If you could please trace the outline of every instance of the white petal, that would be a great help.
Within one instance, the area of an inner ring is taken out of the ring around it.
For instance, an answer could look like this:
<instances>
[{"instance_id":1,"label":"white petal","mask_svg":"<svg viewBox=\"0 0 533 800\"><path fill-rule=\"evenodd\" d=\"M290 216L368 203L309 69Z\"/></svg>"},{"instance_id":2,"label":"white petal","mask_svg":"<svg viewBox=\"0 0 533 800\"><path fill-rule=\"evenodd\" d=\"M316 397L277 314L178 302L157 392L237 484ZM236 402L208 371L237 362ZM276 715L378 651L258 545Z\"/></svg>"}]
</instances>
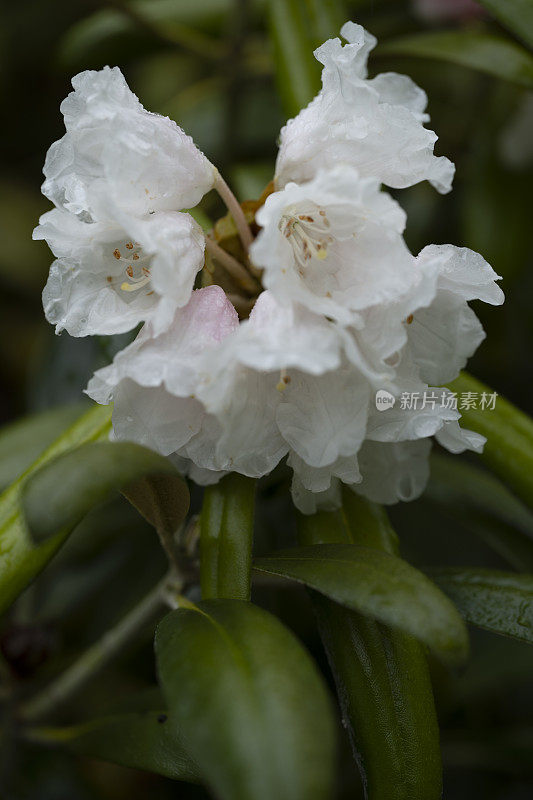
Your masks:
<instances>
[{"instance_id":1,"label":"white petal","mask_svg":"<svg viewBox=\"0 0 533 800\"><path fill-rule=\"evenodd\" d=\"M314 492L306 489L296 474L294 474L291 487L291 493L294 504L299 511L304 514L315 514L318 510L329 511L333 511L340 508L342 502L341 495L341 487L340 483L336 478L332 481L330 487L324 491L320 492Z\"/></svg>"},{"instance_id":2,"label":"white petal","mask_svg":"<svg viewBox=\"0 0 533 800\"><path fill-rule=\"evenodd\" d=\"M426 263L435 262L439 271L438 289L448 291L467 301L477 299L482 300L493 305L501 305L504 300L504 294L494 281L501 279L481 255L472 250L451 245L431 245L424 248L418 256L419 261Z\"/></svg>"},{"instance_id":3,"label":"white petal","mask_svg":"<svg viewBox=\"0 0 533 800\"><path fill-rule=\"evenodd\" d=\"M314 467L323 467L331 464L342 456L352 456L356 454L364 438L367 418L370 389L366 379L350 367L315 377L297 372L291 374L291 381L284 392L276 416L279 428L285 440L306 463Z\"/></svg>"},{"instance_id":4,"label":"white petal","mask_svg":"<svg viewBox=\"0 0 533 800\"><path fill-rule=\"evenodd\" d=\"M431 448L431 439L396 443L365 442L359 453L359 466L363 477L362 482L353 489L376 503L391 504L397 502L414 500L423 493L429 477L429 455Z\"/></svg>"},{"instance_id":5,"label":"white petal","mask_svg":"<svg viewBox=\"0 0 533 800\"><path fill-rule=\"evenodd\" d=\"M437 432L435 437L440 444L454 454L461 453L468 449L478 453L482 452L486 441L485 437L475 432L461 428L457 421L451 421L444 424L441 430Z\"/></svg>"},{"instance_id":6,"label":"white petal","mask_svg":"<svg viewBox=\"0 0 533 800\"><path fill-rule=\"evenodd\" d=\"M466 364L467 360L476 350L486 336L476 315L465 302L446 291L441 291L431 305L415 312L411 324L407 326L408 344L412 358L419 367L422 380L433 385L442 385L455 379Z\"/></svg>"}]
</instances>

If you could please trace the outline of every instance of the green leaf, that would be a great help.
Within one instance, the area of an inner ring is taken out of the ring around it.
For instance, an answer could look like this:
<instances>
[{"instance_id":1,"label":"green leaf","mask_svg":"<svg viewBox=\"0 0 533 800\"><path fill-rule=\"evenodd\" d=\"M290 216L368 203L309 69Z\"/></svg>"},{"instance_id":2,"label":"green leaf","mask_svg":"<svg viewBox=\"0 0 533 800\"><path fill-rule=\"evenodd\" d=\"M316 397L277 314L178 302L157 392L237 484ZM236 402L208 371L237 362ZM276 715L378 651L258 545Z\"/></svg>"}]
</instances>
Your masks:
<instances>
[{"instance_id":1,"label":"green leaf","mask_svg":"<svg viewBox=\"0 0 533 800\"><path fill-rule=\"evenodd\" d=\"M187 744L187 748L216 797L222 800L329 800L333 796L334 722L329 697L316 667L295 637L271 614L247 602L235 600L208 600L192 608L183 608L169 614L158 626L155 645L160 681L169 709Z\"/></svg>"},{"instance_id":2,"label":"green leaf","mask_svg":"<svg viewBox=\"0 0 533 800\"><path fill-rule=\"evenodd\" d=\"M290 116L294 116L311 101L320 88L320 66L313 56L313 40L304 0L270 0L267 7L269 27L274 47L274 59L278 87L285 111Z\"/></svg>"},{"instance_id":3,"label":"green leaf","mask_svg":"<svg viewBox=\"0 0 533 800\"><path fill-rule=\"evenodd\" d=\"M492 15L531 47L533 47L533 6L530 0L478 0Z\"/></svg>"},{"instance_id":4,"label":"green leaf","mask_svg":"<svg viewBox=\"0 0 533 800\"><path fill-rule=\"evenodd\" d=\"M254 515L255 480L233 473L223 478L218 484L205 489L200 521L201 587L202 599L221 598L248 600L250 596L251 582L251 555L253 539Z\"/></svg>"},{"instance_id":5,"label":"green leaf","mask_svg":"<svg viewBox=\"0 0 533 800\"><path fill-rule=\"evenodd\" d=\"M438 504L444 513L462 522L519 571L533 571L533 514L491 474L455 457L433 454L431 460L431 477L424 497Z\"/></svg>"},{"instance_id":6,"label":"green leaf","mask_svg":"<svg viewBox=\"0 0 533 800\"><path fill-rule=\"evenodd\" d=\"M66 538L68 531L63 531L40 546L34 546L21 509L21 493L28 479L42 466L58 455L86 442L107 438L111 427L111 408L106 406L94 406L48 448L21 477L0 496L0 551L2 555L0 562L0 611L4 611L46 565Z\"/></svg>"},{"instance_id":7,"label":"green leaf","mask_svg":"<svg viewBox=\"0 0 533 800\"><path fill-rule=\"evenodd\" d=\"M469 622L487 630L512 637L533 644L533 575L520 575L489 569L445 568L428 571L431 576L456 604L464 618Z\"/></svg>"},{"instance_id":8,"label":"green leaf","mask_svg":"<svg viewBox=\"0 0 533 800\"><path fill-rule=\"evenodd\" d=\"M321 635L336 683L344 717L349 722L349 733L364 780L367 800L440 800L442 789L442 771L439 746L439 734L427 661L421 645L412 637L384 626L313 593L312 597Z\"/></svg>"},{"instance_id":9,"label":"green leaf","mask_svg":"<svg viewBox=\"0 0 533 800\"><path fill-rule=\"evenodd\" d=\"M365 787L365 796L371 800L441 800L442 772L439 744L439 734L427 661L422 646L411 636L385 626L340 605L315 592L310 592L320 631L336 684L340 703ZM383 509L345 489L341 512L299 517L299 540L309 544L331 541L336 534L340 542L363 543L395 554L398 549L396 536Z\"/></svg>"},{"instance_id":10,"label":"green leaf","mask_svg":"<svg viewBox=\"0 0 533 800\"><path fill-rule=\"evenodd\" d=\"M4 489L28 468L47 447L87 409L86 404L77 404L44 411L24 418L0 430L0 490Z\"/></svg>"},{"instance_id":11,"label":"green leaf","mask_svg":"<svg viewBox=\"0 0 533 800\"><path fill-rule=\"evenodd\" d=\"M481 457L494 472L529 506L533 507L533 420L499 395L493 411L481 408L461 409L463 427L471 429L485 436L487 440ZM473 392L479 396L484 392L488 394L494 391L471 376L464 372L448 387L456 393Z\"/></svg>"},{"instance_id":12,"label":"green leaf","mask_svg":"<svg viewBox=\"0 0 533 800\"><path fill-rule=\"evenodd\" d=\"M497 35L466 30L422 33L390 41L380 45L375 54L386 56L392 55L420 57L441 60L468 67L531 89L533 88L533 55L513 41Z\"/></svg>"},{"instance_id":13,"label":"green leaf","mask_svg":"<svg viewBox=\"0 0 533 800\"><path fill-rule=\"evenodd\" d=\"M166 476L174 481L176 494L181 510L181 519L185 519L189 502L188 491L172 463L166 458L140 445L122 442L91 442L61 455L35 472L24 487L22 502L28 525L36 539L45 539L64 529L71 530L92 507L108 498L111 494L146 476ZM140 502L147 511L146 504L150 502L146 497ZM175 516L175 509L170 513Z\"/></svg>"},{"instance_id":14,"label":"green leaf","mask_svg":"<svg viewBox=\"0 0 533 800\"><path fill-rule=\"evenodd\" d=\"M60 746L76 754L111 762L126 767L149 771L173 779L196 783L200 780L197 766L189 756L177 731L177 727L166 712L158 711L144 711L135 713L125 713L90 721L82 724L59 728L36 728L27 730L25 738L35 743Z\"/></svg>"},{"instance_id":15,"label":"green leaf","mask_svg":"<svg viewBox=\"0 0 533 800\"><path fill-rule=\"evenodd\" d=\"M453 605L432 582L402 559L376 549L349 544L318 544L288 549L254 560L254 568L260 571L283 576L303 583L345 606L414 636L429 646L445 661L456 662L465 659L468 647L467 634L460 617Z\"/></svg>"},{"instance_id":16,"label":"green leaf","mask_svg":"<svg viewBox=\"0 0 533 800\"><path fill-rule=\"evenodd\" d=\"M157 43L154 32L166 33L171 37L178 31L177 44L188 35L192 37L195 46L194 31L190 26L199 29L212 27L219 30L220 24L230 9L230 0L204 0L200 3L192 3L188 0L137 0L127 4L131 9L131 13L125 13L118 9L105 9L85 17L70 28L62 42L60 52L61 59L68 64L88 63L96 59L104 59L117 52L126 54L133 43L143 53L149 49L150 39Z\"/></svg>"},{"instance_id":17,"label":"green leaf","mask_svg":"<svg viewBox=\"0 0 533 800\"><path fill-rule=\"evenodd\" d=\"M163 536L172 537L184 520L188 512L190 501L189 493L186 483L177 476L174 471L169 474L154 474L143 477L130 484L121 492L147 521Z\"/></svg>"}]
</instances>

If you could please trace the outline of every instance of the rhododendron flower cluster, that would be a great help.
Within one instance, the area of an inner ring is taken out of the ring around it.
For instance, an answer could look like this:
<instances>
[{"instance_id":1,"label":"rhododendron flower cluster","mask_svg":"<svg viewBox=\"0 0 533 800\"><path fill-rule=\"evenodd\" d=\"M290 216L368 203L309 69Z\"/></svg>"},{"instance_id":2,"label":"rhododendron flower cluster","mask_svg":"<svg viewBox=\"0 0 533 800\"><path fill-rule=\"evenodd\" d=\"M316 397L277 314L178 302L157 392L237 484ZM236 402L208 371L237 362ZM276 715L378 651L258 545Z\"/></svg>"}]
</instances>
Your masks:
<instances>
[{"instance_id":1,"label":"rhododendron flower cluster","mask_svg":"<svg viewBox=\"0 0 533 800\"><path fill-rule=\"evenodd\" d=\"M327 41L314 54L323 66L321 90L314 100L282 129L273 190L255 215L259 233L254 240L235 201L228 203L247 252L241 264L201 231L188 212L214 186L227 201L216 170L174 122L144 110L117 68L83 73L73 80L74 91L62 104L67 134L48 151L43 191L57 207L43 216L34 237L46 239L56 256L43 297L47 319L73 335L117 333L144 323L135 340L92 378L86 392L99 403L113 403L114 438L136 441L175 459L185 473L200 484L211 484L232 470L257 479L269 473L285 458L293 471L293 498L303 512L337 504L341 482L377 502L415 499L423 490L428 476L428 457L433 437L452 452L483 448L484 438L459 426L460 414L445 384L454 379L485 336L469 301L477 299L493 304L504 302L497 275L478 253L451 245L430 245L415 257L404 243L405 212L383 187L403 188L427 179L441 192L449 191L455 169L449 160L433 153L437 136L427 127L426 96L408 77L389 72L368 80L366 59L376 40L360 26L347 22L338 38ZM237 280L246 275L242 296L227 295L204 264L204 249ZM437 392L443 402L413 409L398 402L403 393ZM396 401L384 411L376 405L376 393L383 389Z\"/></svg>"}]
</instances>

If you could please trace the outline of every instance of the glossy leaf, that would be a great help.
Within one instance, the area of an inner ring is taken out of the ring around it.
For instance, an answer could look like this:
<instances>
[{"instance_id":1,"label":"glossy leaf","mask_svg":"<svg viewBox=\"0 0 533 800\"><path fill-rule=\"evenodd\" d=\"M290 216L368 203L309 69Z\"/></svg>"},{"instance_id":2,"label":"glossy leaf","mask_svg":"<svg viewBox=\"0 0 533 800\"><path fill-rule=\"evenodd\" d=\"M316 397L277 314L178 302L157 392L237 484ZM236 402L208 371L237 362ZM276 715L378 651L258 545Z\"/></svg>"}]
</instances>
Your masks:
<instances>
[{"instance_id":1,"label":"glossy leaf","mask_svg":"<svg viewBox=\"0 0 533 800\"><path fill-rule=\"evenodd\" d=\"M529 506L533 506L533 420L501 396L498 396L494 410L477 408L467 409L460 408L462 416L462 425L483 435L488 438L481 456L490 468ZM471 376L464 372L448 387L457 393L474 392L480 397L482 393L491 394L493 390Z\"/></svg>"},{"instance_id":2,"label":"glossy leaf","mask_svg":"<svg viewBox=\"0 0 533 800\"><path fill-rule=\"evenodd\" d=\"M435 59L449 62L474 69L533 90L533 55L514 41L497 35L466 30L422 33L397 39L381 44L376 52L381 55L409 56Z\"/></svg>"},{"instance_id":3,"label":"glossy leaf","mask_svg":"<svg viewBox=\"0 0 533 800\"><path fill-rule=\"evenodd\" d=\"M488 472L456 457L433 454L431 461L431 478L424 496L437 504L445 514L461 522L519 571L533 571L533 515L501 482Z\"/></svg>"},{"instance_id":4,"label":"glossy leaf","mask_svg":"<svg viewBox=\"0 0 533 800\"><path fill-rule=\"evenodd\" d=\"M41 545L36 547L32 540L23 515L21 505L21 493L28 480L37 470L57 456L84 443L107 438L111 427L111 411L110 407L94 406L49 447L20 478L0 496L0 549L2 556L0 560L0 611L4 610L47 564L68 535L68 531L62 531Z\"/></svg>"},{"instance_id":5,"label":"glossy leaf","mask_svg":"<svg viewBox=\"0 0 533 800\"><path fill-rule=\"evenodd\" d=\"M87 409L86 405L78 404L55 408L31 415L3 428L0 432L0 490L4 489L26 470L44 450Z\"/></svg>"},{"instance_id":6,"label":"glossy leaf","mask_svg":"<svg viewBox=\"0 0 533 800\"><path fill-rule=\"evenodd\" d=\"M337 686L344 717L348 721L350 738L365 782L368 800L441 800L442 772L439 745L439 734L427 661L421 645L412 637L382 625L313 593L313 605L317 616L320 632Z\"/></svg>"},{"instance_id":7,"label":"glossy leaf","mask_svg":"<svg viewBox=\"0 0 533 800\"><path fill-rule=\"evenodd\" d=\"M208 600L195 607L176 610L162 620L156 634L156 653L160 683L173 718L186 740L188 749L214 795L222 800L329 800L333 796L334 724L329 698L320 676L309 656L297 640L277 619L258 607L243 601L231 600Z\"/></svg>"},{"instance_id":8,"label":"glossy leaf","mask_svg":"<svg viewBox=\"0 0 533 800\"><path fill-rule=\"evenodd\" d=\"M320 88L320 66L313 56L313 41L306 6L304 0L268 0L268 18L271 36L273 42L277 84L286 114L293 117L309 103Z\"/></svg>"},{"instance_id":9,"label":"glossy leaf","mask_svg":"<svg viewBox=\"0 0 533 800\"><path fill-rule=\"evenodd\" d=\"M254 560L254 569L286 577L303 583L345 606L414 636L434 650L443 660L454 662L465 658L468 646L466 630L455 608L436 586L417 570L401 559L376 549L349 544L319 544L288 549Z\"/></svg>"},{"instance_id":10,"label":"glossy leaf","mask_svg":"<svg viewBox=\"0 0 533 800\"><path fill-rule=\"evenodd\" d=\"M533 48L533 6L530 0L479 0L480 4L484 6L491 14L517 36L523 40Z\"/></svg>"},{"instance_id":11,"label":"glossy leaf","mask_svg":"<svg viewBox=\"0 0 533 800\"><path fill-rule=\"evenodd\" d=\"M323 642L337 687L340 704L364 783L366 797L372 800L440 800L442 788L442 771L439 743L439 734L427 661L422 647L415 638L348 609L315 592L310 592ZM343 506L340 512L299 517L299 541L309 544L327 541L361 542L394 554L398 549L396 536L383 509L346 489L343 493Z\"/></svg>"},{"instance_id":12,"label":"glossy leaf","mask_svg":"<svg viewBox=\"0 0 533 800\"><path fill-rule=\"evenodd\" d=\"M251 555L253 538L254 514L255 480L233 473L223 478L218 484L205 488L200 524L201 582L202 599L218 598L249 600L250 596L251 580Z\"/></svg>"},{"instance_id":13,"label":"glossy leaf","mask_svg":"<svg viewBox=\"0 0 533 800\"><path fill-rule=\"evenodd\" d=\"M168 778L196 783L200 781L197 767L188 754L174 724L165 711L149 711L119 714L90 721L82 724L59 728L41 728L29 729L26 736L31 742L60 746L76 754L106 761L130 768L150 771Z\"/></svg>"},{"instance_id":14,"label":"glossy leaf","mask_svg":"<svg viewBox=\"0 0 533 800\"><path fill-rule=\"evenodd\" d=\"M456 604L464 618L469 622L493 632L506 635L533 644L533 575L522 575L487 569L448 568L430 571L431 576Z\"/></svg>"},{"instance_id":15,"label":"glossy leaf","mask_svg":"<svg viewBox=\"0 0 533 800\"><path fill-rule=\"evenodd\" d=\"M66 528L70 529L78 523L92 507L108 498L113 491L119 490L146 476L169 476L174 481L184 520L188 509L188 492L175 468L169 460L158 454L137 444L120 442L98 442L83 445L58 457L35 472L24 487L22 502L29 528L36 539L45 539Z\"/></svg>"}]
</instances>

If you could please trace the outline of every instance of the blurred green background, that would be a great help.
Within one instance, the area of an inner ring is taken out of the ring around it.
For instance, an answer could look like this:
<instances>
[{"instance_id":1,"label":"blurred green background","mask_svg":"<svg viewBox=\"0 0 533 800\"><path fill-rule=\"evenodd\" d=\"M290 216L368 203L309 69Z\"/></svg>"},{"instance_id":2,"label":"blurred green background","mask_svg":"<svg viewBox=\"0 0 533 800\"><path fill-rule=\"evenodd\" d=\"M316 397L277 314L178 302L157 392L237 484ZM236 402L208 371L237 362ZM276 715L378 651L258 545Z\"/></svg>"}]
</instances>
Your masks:
<instances>
[{"instance_id":1,"label":"blurred green background","mask_svg":"<svg viewBox=\"0 0 533 800\"><path fill-rule=\"evenodd\" d=\"M82 401L82 391L92 371L106 362L125 339L71 339L65 334L57 338L43 316L39 297L52 259L45 244L31 242L32 228L49 205L39 192L46 149L64 132L58 105L68 92L72 75L84 69L118 64L145 106L175 119L222 172L241 200L257 198L273 175L277 136L293 102L286 89L293 76L280 61L279 1L257 0L142 0L118 2L12 0L3 4L0 54L2 103L0 197L0 420L4 425L28 413ZM428 92L432 126L440 136L436 152L449 156L458 165L454 191L443 197L424 184L397 194L409 215L407 241L415 253L426 244L449 242L479 250L502 276L507 299L503 308L476 307L489 337L468 367L472 373L530 413L533 409L531 365L533 276L531 233L531 184L533 176L533 102L525 87L456 64L383 54L379 48L370 61L371 73L392 70L407 73ZM42 578L27 591L4 622L0 643L15 682L41 683L96 637L149 587L165 568L152 533L123 500L117 500L92 515ZM435 683L443 731L446 799L523 800L533 795L532 655L524 644L474 632L473 657L464 675L447 675L435 667ZM203 790L94 761L15 744L8 731L1 748L0 777L8 800L84 800L88 798L206 798ZM447 516L429 498L392 511L406 557L419 564L507 565L489 546L491 521ZM302 0L302 26L310 43L319 44L333 20L354 19L385 42L423 30L460 29L508 35L487 15L469 14L428 19L411 0L363 0L341 3ZM65 721L77 721L154 681L149 634L144 644L89 687L64 713ZM257 599L280 615L301 636L327 672L304 591L289 585L274 595L258 588ZM260 508L260 543L272 545L289 508L275 480L263 490ZM344 742L339 798L363 797L359 780ZM202 206L213 219L223 210L208 196Z\"/></svg>"}]
</instances>

